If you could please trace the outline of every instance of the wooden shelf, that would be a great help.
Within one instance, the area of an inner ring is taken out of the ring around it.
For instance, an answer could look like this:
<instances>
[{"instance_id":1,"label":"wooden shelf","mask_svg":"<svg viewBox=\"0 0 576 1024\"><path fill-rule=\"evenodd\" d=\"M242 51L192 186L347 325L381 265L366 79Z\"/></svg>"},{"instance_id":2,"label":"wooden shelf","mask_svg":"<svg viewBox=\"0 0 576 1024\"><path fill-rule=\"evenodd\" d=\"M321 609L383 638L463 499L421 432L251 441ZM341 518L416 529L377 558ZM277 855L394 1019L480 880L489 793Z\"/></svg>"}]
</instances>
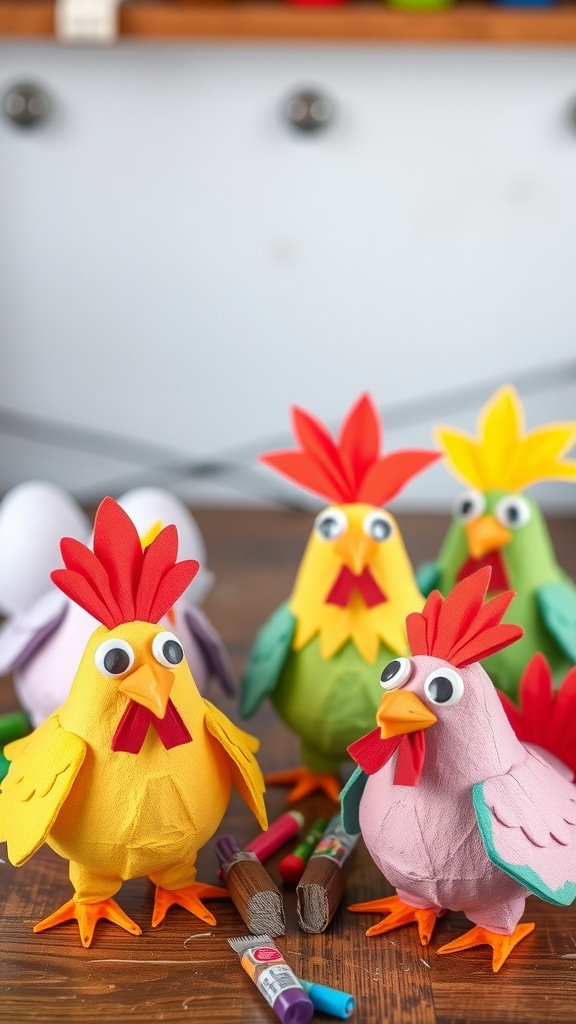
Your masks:
<instances>
[{"instance_id":1,"label":"wooden shelf","mask_svg":"<svg viewBox=\"0 0 576 1024\"><path fill-rule=\"evenodd\" d=\"M120 9L120 31L123 38L155 40L175 40L237 41L380 42L444 44L472 43L536 45L576 44L576 3L541 9L508 9L485 3L464 3L452 9L427 13L406 13L387 8L377 0L337 7L297 7L275 0L267 3L210 1L204 4L188 3L184 0L128 0ZM53 0L0 0L0 36L15 38L49 38L54 36Z\"/></svg>"}]
</instances>

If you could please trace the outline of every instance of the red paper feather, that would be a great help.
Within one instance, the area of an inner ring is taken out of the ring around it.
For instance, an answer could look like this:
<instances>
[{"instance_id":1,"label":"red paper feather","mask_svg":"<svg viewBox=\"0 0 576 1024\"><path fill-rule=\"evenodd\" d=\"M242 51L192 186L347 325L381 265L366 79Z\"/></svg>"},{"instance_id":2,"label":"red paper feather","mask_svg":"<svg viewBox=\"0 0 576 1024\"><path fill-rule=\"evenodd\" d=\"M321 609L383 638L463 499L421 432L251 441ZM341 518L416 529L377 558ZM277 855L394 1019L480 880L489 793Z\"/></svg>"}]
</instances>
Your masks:
<instances>
[{"instance_id":1,"label":"red paper feather","mask_svg":"<svg viewBox=\"0 0 576 1024\"><path fill-rule=\"evenodd\" d=\"M558 690L554 692L552 674L547 661L542 653L536 653L523 672L519 687L519 709L504 693L498 691L501 702L510 723L519 740L542 748L558 758L576 774L576 666L567 673Z\"/></svg>"},{"instance_id":2,"label":"red paper feather","mask_svg":"<svg viewBox=\"0 0 576 1024\"><path fill-rule=\"evenodd\" d=\"M64 538L61 547L65 569L55 570L51 575L53 582L68 596L109 629L126 622L137 620L155 623L162 617L188 587L199 568L198 562L190 560L176 563L177 547L177 530L172 525L162 530L144 553L135 526L121 507L111 498L107 496L100 505L96 516L94 532L94 552L70 538Z\"/></svg>"},{"instance_id":3,"label":"red paper feather","mask_svg":"<svg viewBox=\"0 0 576 1024\"><path fill-rule=\"evenodd\" d=\"M394 498L413 477L439 458L441 453L416 449L403 449L387 455L379 456L381 427L376 408L369 395L364 394L353 406L346 417L337 440L333 439L325 425L300 408L293 406L292 413L294 432L301 449L266 453L260 456L260 460L291 480L332 502L343 503L364 502L378 506Z\"/></svg>"},{"instance_id":4,"label":"red paper feather","mask_svg":"<svg viewBox=\"0 0 576 1024\"><path fill-rule=\"evenodd\" d=\"M520 626L500 622L514 594L510 592L495 597L483 605L490 581L490 568L484 568L458 583L444 601L438 591L432 592L428 598L422 612L410 613L406 622L409 645L413 655L427 655L437 657L459 667L464 667L504 648L524 635Z\"/></svg>"}]
</instances>

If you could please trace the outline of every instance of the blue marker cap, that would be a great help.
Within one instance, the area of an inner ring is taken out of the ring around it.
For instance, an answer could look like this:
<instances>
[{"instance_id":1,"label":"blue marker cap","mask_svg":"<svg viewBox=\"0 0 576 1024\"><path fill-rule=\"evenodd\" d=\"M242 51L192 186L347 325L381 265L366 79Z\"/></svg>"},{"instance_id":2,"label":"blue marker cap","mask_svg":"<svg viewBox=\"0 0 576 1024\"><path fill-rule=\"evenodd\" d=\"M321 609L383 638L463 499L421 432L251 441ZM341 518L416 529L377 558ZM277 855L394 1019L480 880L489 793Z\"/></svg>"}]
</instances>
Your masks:
<instances>
[{"instance_id":1,"label":"blue marker cap","mask_svg":"<svg viewBox=\"0 0 576 1024\"><path fill-rule=\"evenodd\" d=\"M299 978L299 982L309 996L317 1010L342 1019L346 1019L351 1016L355 1008L355 1000L352 995L323 985L310 982Z\"/></svg>"}]
</instances>

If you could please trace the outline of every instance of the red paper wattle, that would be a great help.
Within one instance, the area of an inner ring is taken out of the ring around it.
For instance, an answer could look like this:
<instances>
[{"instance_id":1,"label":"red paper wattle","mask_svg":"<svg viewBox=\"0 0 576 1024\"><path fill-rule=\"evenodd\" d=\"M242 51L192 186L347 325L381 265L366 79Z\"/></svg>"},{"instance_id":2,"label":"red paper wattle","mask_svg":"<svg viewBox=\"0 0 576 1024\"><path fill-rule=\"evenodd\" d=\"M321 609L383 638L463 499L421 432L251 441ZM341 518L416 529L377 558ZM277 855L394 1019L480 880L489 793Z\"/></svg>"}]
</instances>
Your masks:
<instances>
[{"instance_id":1,"label":"red paper wattle","mask_svg":"<svg viewBox=\"0 0 576 1024\"><path fill-rule=\"evenodd\" d=\"M113 738L111 746L113 751L120 752L139 753L144 743L150 724L154 727L166 750L192 741L192 737L171 700L168 701L165 717L161 719L157 718L151 711L131 699L120 721Z\"/></svg>"},{"instance_id":2,"label":"red paper wattle","mask_svg":"<svg viewBox=\"0 0 576 1024\"><path fill-rule=\"evenodd\" d=\"M393 781L395 785L418 786L423 771L425 756L425 734L424 729L414 733L395 736L388 739L381 739L380 728L377 728L349 746L348 751L353 759L367 775L372 775L379 771L390 759L398 749L398 757Z\"/></svg>"},{"instance_id":3,"label":"red paper wattle","mask_svg":"<svg viewBox=\"0 0 576 1024\"><path fill-rule=\"evenodd\" d=\"M343 607L347 606L354 591L358 590L368 608L374 607L387 601L387 597L380 588L366 566L360 576L355 574L345 565L341 570L331 590L326 599L326 603Z\"/></svg>"}]
</instances>

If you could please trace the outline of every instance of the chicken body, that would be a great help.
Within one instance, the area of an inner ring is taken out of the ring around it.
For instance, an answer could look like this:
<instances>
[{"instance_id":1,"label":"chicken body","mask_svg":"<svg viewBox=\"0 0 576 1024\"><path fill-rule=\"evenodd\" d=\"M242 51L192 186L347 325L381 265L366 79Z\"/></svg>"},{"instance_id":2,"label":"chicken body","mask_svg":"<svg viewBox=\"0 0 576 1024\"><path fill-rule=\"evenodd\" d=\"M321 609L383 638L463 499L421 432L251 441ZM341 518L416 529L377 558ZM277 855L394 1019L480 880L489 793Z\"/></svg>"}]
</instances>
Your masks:
<instances>
[{"instance_id":1,"label":"chicken body","mask_svg":"<svg viewBox=\"0 0 576 1024\"><path fill-rule=\"evenodd\" d=\"M472 787L486 778L487 758L493 775L505 774L515 765L533 757L514 736L508 736L506 744L488 743L485 730L451 729L447 707L448 727L441 719L427 731L426 756L424 772L418 786L399 786L393 782L397 756L368 778L360 806L360 825L368 851L379 868L409 906L432 909L439 916L448 910L463 911L470 920L495 932L509 934L522 915L528 890L502 871L490 860L480 833L472 798ZM435 658L421 657L413 659L423 677L447 664ZM499 699L493 689L487 696L487 705L494 704L494 712L500 714ZM463 671L474 686L474 666Z\"/></svg>"}]
</instances>

